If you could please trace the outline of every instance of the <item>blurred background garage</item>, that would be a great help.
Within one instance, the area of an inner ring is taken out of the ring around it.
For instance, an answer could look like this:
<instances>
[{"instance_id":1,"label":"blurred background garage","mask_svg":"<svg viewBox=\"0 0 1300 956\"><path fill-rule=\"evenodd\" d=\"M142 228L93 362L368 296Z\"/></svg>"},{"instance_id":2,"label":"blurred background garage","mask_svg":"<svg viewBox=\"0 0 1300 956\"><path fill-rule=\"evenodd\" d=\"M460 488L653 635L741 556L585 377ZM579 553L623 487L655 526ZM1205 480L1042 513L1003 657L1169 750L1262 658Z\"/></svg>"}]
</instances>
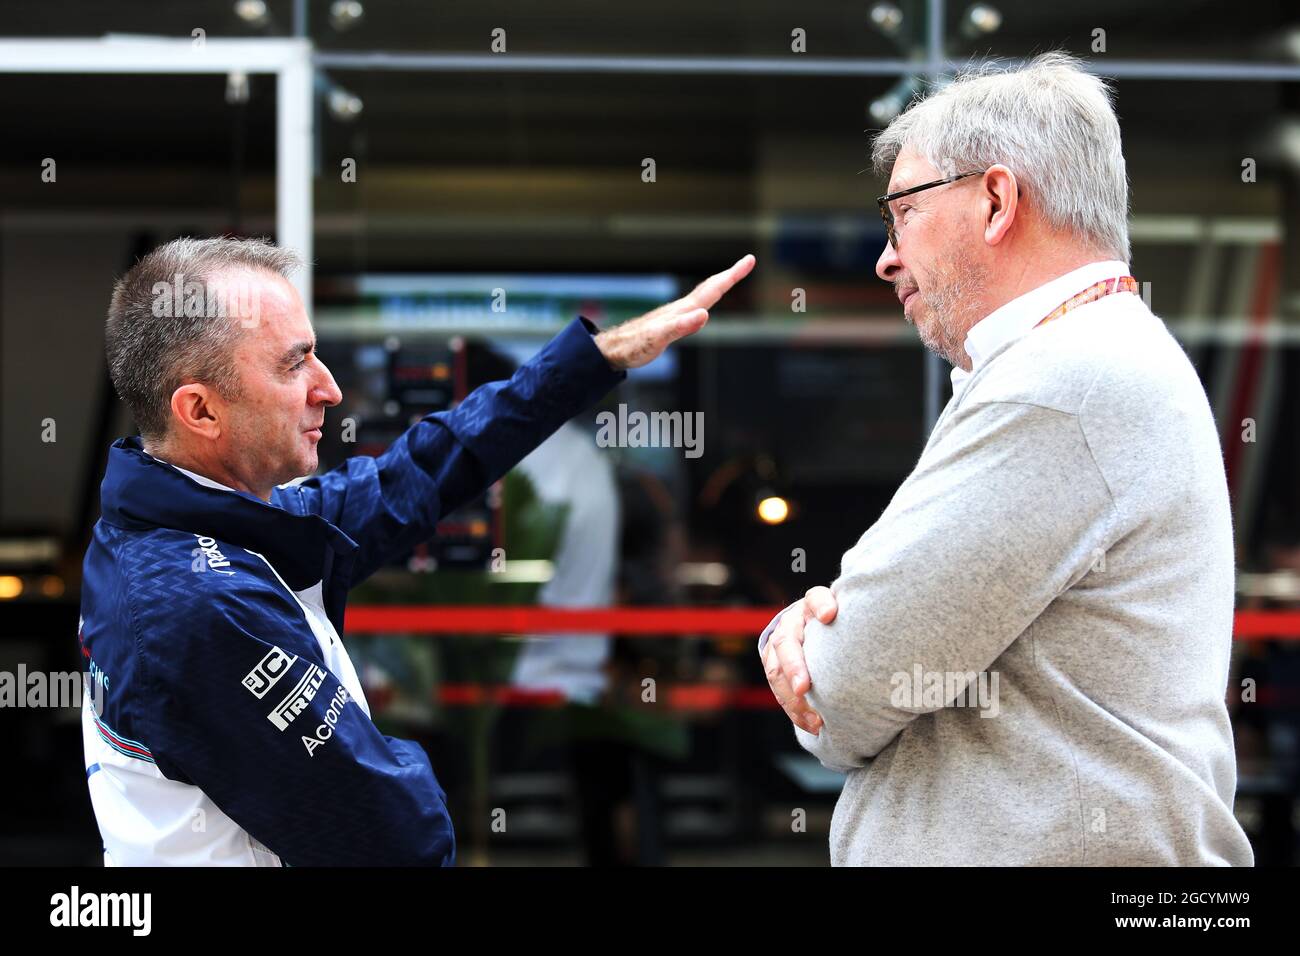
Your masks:
<instances>
[{"instance_id":1,"label":"blurred background garage","mask_svg":"<svg viewBox=\"0 0 1300 956\"><path fill-rule=\"evenodd\" d=\"M923 351L874 265L885 239L874 201L885 185L869 168L869 140L917 91L974 55L1016 59L1064 48L1113 79L1132 185L1133 273L1197 366L1219 423L1234 506L1239 574L1234 669L1228 695L1240 760L1236 811L1262 864L1296 862L1300 603L1300 240L1300 12L1283 1L1097 0L1065 7L1021 0L704 4L672 0L636 5L205 0L182 4L49 0L0 11L0 670L76 670L79 573L109 443L134 429L106 376L101 329L112 280L148 248L177 235L269 235L310 252L315 268L304 280L324 357L346 396L328 416L322 465L380 449L413 419L510 370L578 312L604 324L641 313L752 251L759 270L721 304L706 330L634 376L602 408L700 413L705 428L698 458L678 448L597 448L595 410L572 423L484 498L447 519L440 535L354 592L346 636L381 727L422 741L449 796L465 864L825 864L827 827L840 780L801 752L764 682L753 641L772 611L836 574L840 556L875 519L912 466L950 390L946 365ZM0 708L8 750L0 820L0 863L99 863L101 850L86 791L76 708ZM579 633L541 613L504 623L502 609L608 606L612 613ZM667 611L651 629L637 607Z\"/></svg>"}]
</instances>

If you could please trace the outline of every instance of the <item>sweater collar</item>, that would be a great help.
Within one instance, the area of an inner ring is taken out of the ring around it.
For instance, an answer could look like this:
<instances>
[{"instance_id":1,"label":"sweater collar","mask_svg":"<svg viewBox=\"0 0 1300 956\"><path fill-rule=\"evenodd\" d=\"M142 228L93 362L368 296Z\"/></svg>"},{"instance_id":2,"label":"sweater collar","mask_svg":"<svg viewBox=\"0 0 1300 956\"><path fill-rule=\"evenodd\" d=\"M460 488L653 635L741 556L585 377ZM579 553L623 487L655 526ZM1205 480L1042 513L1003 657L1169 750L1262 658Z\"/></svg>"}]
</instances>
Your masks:
<instances>
[{"instance_id":1,"label":"sweater collar","mask_svg":"<svg viewBox=\"0 0 1300 956\"><path fill-rule=\"evenodd\" d=\"M973 365L970 372L955 366L951 373L954 394L959 394L965 383L990 357L1006 345L1026 334L1043 318L1064 301L1098 281L1128 274L1129 266L1120 260L1105 260L1091 263L1051 280L1003 305L975 324L967 333L964 345Z\"/></svg>"}]
</instances>

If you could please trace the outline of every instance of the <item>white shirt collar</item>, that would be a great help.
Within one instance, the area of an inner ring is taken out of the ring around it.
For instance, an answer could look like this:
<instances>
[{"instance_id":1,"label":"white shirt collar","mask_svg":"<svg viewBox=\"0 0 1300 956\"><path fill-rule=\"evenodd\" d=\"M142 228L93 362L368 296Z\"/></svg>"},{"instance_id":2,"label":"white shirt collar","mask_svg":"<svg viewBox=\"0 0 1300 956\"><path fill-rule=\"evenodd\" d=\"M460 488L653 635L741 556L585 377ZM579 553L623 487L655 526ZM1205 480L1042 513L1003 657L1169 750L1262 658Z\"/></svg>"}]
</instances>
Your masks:
<instances>
[{"instance_id":1,"label":"white shirt collar","mask_svg":"<svg viewBox=\"0 0 1300 956\"><path fill-rule=\"evenodd\" d=\"M235 489L231 488L205 476L193 472L183 468L149 453L145 452L150 457L175 469L201 485L211 488L238 493Z\"/></svg>"},{"instance_id":2,"label":"white shirt collar","mask_svg":"<svg viewBox=\"0 0 1300 956\"><path fill-rule=\"evenodd\" d=\"M970 373L959 367L953 367L951 374L954 395L959 394L967 379L995 352L1003 346L1027 333L1043 318L1067 299L1097 282L1130 273L1128 264L1116 259L1091 263L1051 280L1003 305L972 326L965 339L965 347L973 365Z\"/></svg>"}]
</instances>

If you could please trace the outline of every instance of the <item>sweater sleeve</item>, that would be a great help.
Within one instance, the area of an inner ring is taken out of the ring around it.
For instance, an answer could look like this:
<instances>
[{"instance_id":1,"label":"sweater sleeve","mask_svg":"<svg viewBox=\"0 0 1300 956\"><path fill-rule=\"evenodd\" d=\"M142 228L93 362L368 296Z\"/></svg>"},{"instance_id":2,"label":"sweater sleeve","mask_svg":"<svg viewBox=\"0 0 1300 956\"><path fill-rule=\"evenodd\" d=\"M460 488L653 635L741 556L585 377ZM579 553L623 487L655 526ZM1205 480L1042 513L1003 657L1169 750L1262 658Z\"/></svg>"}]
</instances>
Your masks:
<instances>
[{"instance_id":1,"label":"sweater sleeve","mask_svg":"<svg viewBox=\"0 0 1300 956\"><path fill-rule=\"evenodd\" d=\"M829 768L842 772L865 765L919 716L953 703L1061 593L1085 575L1112 542L1117 520L1113 500L1075 415L1029 403L989 402L963 407L944 435L927 452L876 523L843 558L840 577L831 585L840 609L833 623L807 622L804 647L812 685L808 700L825 720L818 736L796 729L798 742ZM918 694L918 687L944 690Z\"/></svg>"}]
</instances>

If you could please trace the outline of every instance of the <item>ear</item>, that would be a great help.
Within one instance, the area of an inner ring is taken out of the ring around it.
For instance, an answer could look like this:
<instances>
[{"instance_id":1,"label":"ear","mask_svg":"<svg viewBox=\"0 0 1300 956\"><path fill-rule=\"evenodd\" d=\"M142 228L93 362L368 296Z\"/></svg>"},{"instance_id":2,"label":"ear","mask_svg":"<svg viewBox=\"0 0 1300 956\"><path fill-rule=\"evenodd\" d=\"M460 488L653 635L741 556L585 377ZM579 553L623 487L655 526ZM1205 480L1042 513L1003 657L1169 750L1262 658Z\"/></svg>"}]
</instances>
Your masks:
<instances>
[{"instance_id":1,"label":"ear","mask_svg":"<svg viewBox=\"0 0 1300 956\"><path fill-rule=\"evenodd\" d=\"M214 439L221 435L224 406L214 389L199 383L186 383L176 388L171 398L171 408L173 415L173 435L184 435Z\"/></svg>"},{"instance_id":2,"label":"ear","mask_svg":"<svg viewBox=\"0 0 1300 956\"><path fill-rule=\"evenodd\" d=\"M1017 215L1019 200L1019 187L1014 174L1003 164L995 164L985 172L981 185L980 211L986 244L997 245L1008 234Z\"/></svg>"}]
</instances>

